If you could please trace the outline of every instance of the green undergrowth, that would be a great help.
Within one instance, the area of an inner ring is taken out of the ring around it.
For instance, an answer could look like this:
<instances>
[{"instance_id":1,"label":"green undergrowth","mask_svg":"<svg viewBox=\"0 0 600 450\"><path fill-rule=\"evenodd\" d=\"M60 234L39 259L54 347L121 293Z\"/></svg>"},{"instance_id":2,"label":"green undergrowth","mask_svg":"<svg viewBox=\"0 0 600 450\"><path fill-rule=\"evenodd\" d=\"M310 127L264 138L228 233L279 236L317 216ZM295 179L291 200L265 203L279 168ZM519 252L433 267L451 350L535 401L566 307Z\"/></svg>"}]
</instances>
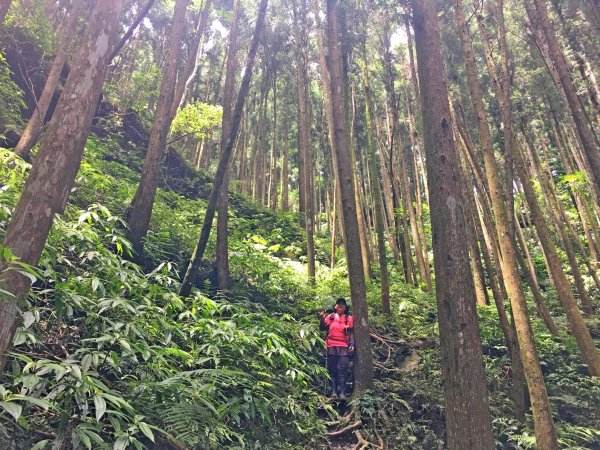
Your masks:
<instances>
[{"instance_id":1,"label":"green undergrowth","mask_svg":"<svg viewBox=\"0 0 600 450\"><path fill-rule=\"evenodd\" d=\"M38 268L38 279L21 312L23 321L15 336L10 372L0 378L0 441L2 448L49 449L56 436L66 432L75 449L154 449L183 448L327 449L326 422L337 419L337 413L320 395L326 377L321 360L323 342L317 330L317 311L331 307L338 296L349 297L348 275L342 260L333 271L327 267L329 256L323 250L317 265L317 285L307 284L303 233L298 214L271 212L239 194L232 194L230 249L232 288L226 292L215 291L209 278L191 298L183 299L176 294L203 217L211 178L173 161L167 165L156 201L142 267L128 260L131 247L125 236L124 212L139 180L140 154L126 152L115 140L89 139L85 157L65 213L56 219ZM363 420L363 436L375 444L381 438L390 449L439 449L444 440L444 418L435 297L402 282L403 273L390 262L392 316L384 317L381 311L377 270L367 287L375 365L376 387L351 403ZM550 335L537 317L533 322L562 449L600 448L600 382L587 377L574 341L566 332L566 325L552 289L544 295L563 333L557 338ZM531 417L524 425L511 418L511 367L494 306L479 308L483 351L498 449L534 449ZM6 151L0 154L0 234L2 238L27 175L29 166ZM591 335L600 340L600 321L590 318ZM208 246L208 259L214 255L214 235ZM316 239L325 245L329 238L324 230ZM409 360L415 361L408 370L402 369Z\"/></svg>"},{"instance_id":2,"label":"green undergrowth","mask_svg":"<svg viewBox=\"0 0 600 450\"><path fill-rule=\"evenodd\" d=\"M275 250L256 237L250 229L247 238L232 241L232 267L234 278L244 279L230 293L217 295L211 289L182 300L177 294L182 258L189 254L205 204L164 190L158 196L153 223L152 247L161 247L163 260L147 272L126 258L131 248L125 237L125 223L119 214L128 196L133 193L135 173L113 161L107 161L89 149L65 214L56 219L38 268L40 276L22 310L23 322L15 337L11 373L3 376L0 392L0 430L3 442L18 448L51 448L53 436L63 432L72 435L73 448L165 448L169 440L191 448L262 448L269 443L278 448L317 441L324 433L316 410L323 407L321 398L312 388L315 379L325 377L315 350L323 346L316 327L285 311L309 296L294 267L278 263L272 255ZM5 229L29 167L8 152L2 154L1 228Z\"/></svg>"}]
</instances>

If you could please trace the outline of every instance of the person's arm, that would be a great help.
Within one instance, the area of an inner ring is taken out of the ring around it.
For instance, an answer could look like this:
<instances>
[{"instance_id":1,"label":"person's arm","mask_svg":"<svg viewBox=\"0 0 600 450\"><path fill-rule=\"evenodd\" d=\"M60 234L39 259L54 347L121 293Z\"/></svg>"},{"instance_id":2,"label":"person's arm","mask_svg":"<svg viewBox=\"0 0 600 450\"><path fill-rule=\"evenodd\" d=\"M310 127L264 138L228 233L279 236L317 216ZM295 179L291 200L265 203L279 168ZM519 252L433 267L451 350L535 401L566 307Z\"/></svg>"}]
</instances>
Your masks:
<instances>
[{"instance_id":1,"label":"person's arm","mask_svg":"<svg viewBox=\"0 0 600 450\"><path fill-rule=\"evenodd\" d=\"M320 321L319 325L320 331L325 331L328 329L328 325L325 321L326 317L326 315L324 311L322 311L319 313Z\"/></svg>"},{"instance_id":2,"label":"person's arm","mask_svg":"<svg viewBox=\"0 0 600 450\"><path fill-rule=\"evenodd\" d=\"M327 330L330 325L331 324L333 315L332 314L328 314L324 311L319 312L320 320L320 327L321 331L323 331Z\"/></svg>"}]
</instances>

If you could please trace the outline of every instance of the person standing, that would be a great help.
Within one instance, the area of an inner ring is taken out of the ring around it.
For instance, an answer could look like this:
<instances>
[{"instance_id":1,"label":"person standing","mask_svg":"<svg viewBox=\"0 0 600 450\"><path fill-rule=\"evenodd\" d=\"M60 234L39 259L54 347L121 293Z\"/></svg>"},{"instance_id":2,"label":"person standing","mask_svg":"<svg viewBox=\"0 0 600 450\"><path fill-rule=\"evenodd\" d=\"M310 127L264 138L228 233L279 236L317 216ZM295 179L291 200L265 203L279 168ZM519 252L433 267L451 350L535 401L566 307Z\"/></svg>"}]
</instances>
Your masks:
<instances>
[{"instance_id":1,"label":"person standing","mask_svg":"<svg viewBox=\"0 0 600 450\"><path fill-rule=\"evenodd\" d=\"M326 351L326 359L327 369L331 379L331 389L333 397L339 396L340 399L345 399L345 394L347 375L350 359L350 357L354 351L353 318L350 314L348 306L344 298L339 298L334 305L334 312L329 314L324 311L320 311L321 323L321 329L328 331L325 339Z\"/></svg>"}]
</instances>

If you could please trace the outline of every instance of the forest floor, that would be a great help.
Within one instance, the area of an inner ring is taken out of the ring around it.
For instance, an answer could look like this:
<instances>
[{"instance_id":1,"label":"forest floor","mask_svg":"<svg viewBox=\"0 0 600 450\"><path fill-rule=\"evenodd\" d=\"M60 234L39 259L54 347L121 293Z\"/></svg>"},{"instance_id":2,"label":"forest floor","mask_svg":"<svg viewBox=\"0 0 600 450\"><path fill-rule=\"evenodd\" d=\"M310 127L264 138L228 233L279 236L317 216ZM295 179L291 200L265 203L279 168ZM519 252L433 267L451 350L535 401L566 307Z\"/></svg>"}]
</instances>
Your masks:
<instances>
[{"instance_id":1,"label":"forest floor","mask_svg":"<svg viewBox=\"0 0 600 450\"><path fill-rule=\"evenodd\" d=\"M324 225L317 235L317 286L305 283L304 238L299 214L270 211L238 192L231 192L230 262L234 286L226 293L214 289L209 260L204 280L190 299L178 298L177 289L195 241L206 203L211 176L190 168L174 151L169 154L155 205L143 263L140 267L126 259L128 248L122 214L134 192L143 155L142 149L110 137L101 139L93 135L88 142L86 155L65 214L56 221L40 264L40 275L24 311L24 325L15 336L12 372L0 378L0 443L11 449L49 448L67 412L75 448L111 450L117 440L131 448L281 449L291 450L379 448L406 450L438 450L444 448L444 415L435 296L403 282L402 272L390 263L392 317L382 315L377 272L367 285L375 375L374 389L350 400L343 411L338 411L321 395L325 373L321 355L323 343L318 331L316 313L331 306L335 298L350 296L345 267L328 268L330 235ZM600 382L587 377L554 291L544 293L550 309L562 332L559 337L550 336L531 303L531 314L562 449L600 449ZM524 425L512 418L510 362L494 306L478 308L494 431L499 449L526 450L534 448L530 416ZM0 236L4 231L30 167L7 152L0 154ZM590 331L600 346L600 319L589 318ZM356 424L338 437L327 435ZM208 251L214 252L214 233Z\"/></svg>"}]
</instances>

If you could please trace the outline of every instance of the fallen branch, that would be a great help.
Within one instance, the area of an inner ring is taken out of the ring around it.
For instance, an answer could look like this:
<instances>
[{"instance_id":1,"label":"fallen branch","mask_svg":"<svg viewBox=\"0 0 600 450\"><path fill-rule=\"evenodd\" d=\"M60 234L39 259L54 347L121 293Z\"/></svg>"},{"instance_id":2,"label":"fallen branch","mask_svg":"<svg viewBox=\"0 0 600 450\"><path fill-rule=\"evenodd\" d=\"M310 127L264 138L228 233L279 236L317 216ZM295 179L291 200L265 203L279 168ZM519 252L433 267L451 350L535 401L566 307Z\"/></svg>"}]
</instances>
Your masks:
<instances>
[{"instance_id":1,"label":"fallen branch","mask_svg":"<svg viewBox=\"0 0 600 450\"><path fill-rule=\"evenodd\" d=\"M353 423L347 426L340 430L332 432L327 432L326 435L330 437L335 437L340 436L348 432L360 427L362 425L362 421L359 419Z\"/></svg>"}]
</instances>

